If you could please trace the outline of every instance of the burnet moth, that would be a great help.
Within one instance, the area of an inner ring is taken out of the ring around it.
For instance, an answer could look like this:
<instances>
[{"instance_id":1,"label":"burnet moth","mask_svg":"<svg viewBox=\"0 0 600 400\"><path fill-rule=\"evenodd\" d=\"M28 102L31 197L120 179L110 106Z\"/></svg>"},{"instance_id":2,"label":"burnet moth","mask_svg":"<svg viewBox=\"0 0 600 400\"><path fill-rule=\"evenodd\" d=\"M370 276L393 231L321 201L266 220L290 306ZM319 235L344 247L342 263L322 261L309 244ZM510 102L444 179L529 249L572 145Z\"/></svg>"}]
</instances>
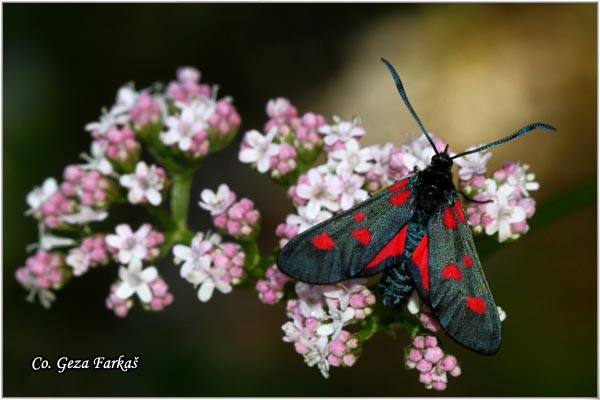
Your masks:
<instances>
[{"instance_id":1,"label":"burnet moth","mask_svg":"<svg viewBox=\"0 0 600 400\"><path fill-rule=\"evenodd\" d=\"M507 137L487 145L451 156L447 151L439 152L408 100L399 76L387 60L382 59L392 76L402 99L421 130L436 151L429 166L379 192L360 204L305 231L291 240L280 252L277 263L281 271L298 280L313 284L330 284L358 277L364 277L383 272L378 287L385 305L393 308L406 302L413 289L417 290L424 302L429 305L447 334L465 347L484 354L492 354L498 351L501 341L501 326L499 314L481 266L469 226L452 180L453 159L488 149L514 139L535 129L557 130L551 126L541 123L529 124Z\"/></svg>"}]
</instances>

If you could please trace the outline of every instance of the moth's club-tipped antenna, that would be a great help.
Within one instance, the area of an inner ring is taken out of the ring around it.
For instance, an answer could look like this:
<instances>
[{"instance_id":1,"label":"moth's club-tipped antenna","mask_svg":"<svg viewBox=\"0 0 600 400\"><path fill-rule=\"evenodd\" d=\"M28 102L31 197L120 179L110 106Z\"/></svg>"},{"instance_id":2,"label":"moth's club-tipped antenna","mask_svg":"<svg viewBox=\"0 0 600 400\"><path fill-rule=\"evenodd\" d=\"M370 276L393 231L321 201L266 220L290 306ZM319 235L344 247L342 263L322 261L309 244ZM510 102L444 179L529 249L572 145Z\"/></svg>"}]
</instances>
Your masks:
<instances>
[{"instance_id":1,"label":"moth's club-tipped antenna","mask_svg":"<svg viewBox=\"0 0 600 400\"><path fill-rule=\"evenodd\" d=\"M435 145L433 141L424 127L416 113L412 107L407 97L402 83L397 73L391 64L385 59L381 57L381 61L385 64L392 76L394 80L396 86L406 106L420 128L422 132L426 137L432 146L436 154L439 154Z\"/></svg>"},{"instance_id":2,"label":"moth's club-tipped antenna","mask_svg":"<svg viewBox=\"0 0 600 400\"><path fill-rule=\"evenodd\" d=\"M453 156L451 159L455 159L466 155L476 153L499 145L514 139L536 129L544 129L550 131L556 131L556 128L546 124L542 123L532 123L522 128L516 132L504 138L490 144L485 145L478 148L463 152Z\"/></svg>"}]
</instances>

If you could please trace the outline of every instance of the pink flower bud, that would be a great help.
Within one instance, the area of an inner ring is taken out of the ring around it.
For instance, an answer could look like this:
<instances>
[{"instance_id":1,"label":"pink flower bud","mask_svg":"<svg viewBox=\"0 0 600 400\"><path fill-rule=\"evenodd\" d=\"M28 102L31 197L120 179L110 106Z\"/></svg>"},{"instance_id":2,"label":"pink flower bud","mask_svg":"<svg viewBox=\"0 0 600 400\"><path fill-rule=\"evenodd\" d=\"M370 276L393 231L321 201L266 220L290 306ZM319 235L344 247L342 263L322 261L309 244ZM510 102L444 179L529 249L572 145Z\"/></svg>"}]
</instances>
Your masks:
<instances>
[{"instance_id":1,"label":"pink flower bud","mask_svg":"<svg viewBox=\"0 0 600 400\"><path fill-rule=\"evenodd\" d=\"M432 368L432 364L424 359L422 359L418 361L415 368L421 372L427 372L431 370Z\"/></svg>"},{"instance_id":2,"label":"pink flower bud","mask_svg":"<svg viewBox=\"0 0 600 400\"><path fill-rule=\"evenodd\" d=\"M351 367L356 361L356 356L353 354L346 354L343 358L344 365Z\"/></svg>"},{"instance_id":3,"label":"pink flower bud","mask_svg":"<svg viewBox=\"0 0 600 400\"><path fill-rule=\"evenodd\" d=\"M329 348L331 353L339 357L342 357L346 351L346 347L341 341L337 340L333 340L330 344Z\"/></svg>"},{"instance_id":4,"label":"pink flower bud","mask_svg":"<svg viewBox=\"0 0 600 400\"><path fill-rule=\"evenodd\" d=\"M298 341L299 342L294 342L294 346L297 353L302 354L304 354L308 349L305 345Z\"/></svg>"},{"instance_id":5,"label":"pink flower bud","mask_svg":"<svg viewBox=\"0 0 600 400\"><path fill-rule=\"evenodd\" d=\"M306 319L305 324L306 328L312 331L316 331L319 325L319 320L313 317L310 317Z\"/></svg>"},{"instance_id":6,"label":"pink flower bud","mask_svg":"<svg viewBox=\"0 0 600 400\"><path fill-rule=\"evenodd\" d=\"M327 359L328 364L332 366L339 367L342 363L342 359L339 357L333 354L330 354Z\"/></svg>"},{"instance_id":7,"label":"pink flower bud","mask_svg":"<svg viewBox=\"0 0 600 400\"><path fill-rule=\"evenodd\" d=\"M429 347L431 348L427 348L425 352L424 359L434 364L435 364L441 360L444 355L443 350L439 347Z\"/></svg>"},{"instance_id":8,"label":"pink flower bud","mask_svg":"<svg viewBox=\"0 0 600 400\"><path fill-rule=\"evenodd\" d=\"M420 382L426 384L424 385L429 385L433 383L432 374L429 372L425 372L420 374L419 379Z\"/></svg>"},{"instance_id":9,"label":"pink flower bud","mask_svg":"<svg viewBox=\"0 0 600 400\"><path fill-rule=\"evenodd\" d=\"M413 339L413 346L418 349L421 349L425 347L425 338L422 336L418 336Z\"/></svg>"},{"instance_id":10,"label":"pink flower bud","mask_svg":"<svg viewBox=\"0 0 600 400\"><path fill-rule=\"evenodd\" d=\"M408 357L408 361L409 360L415 363L422 359L421 351L415 348L412 348L409 353Z\"/></svg>"},{"instance_id":11,"label":"pink flower bud","mask_svg":"<svg viewBox=\"0 0 600 400\"><path fill-rule=\"evenodd\" d=\"M428 347L433 347L437 346L438 342L436 337L434 336L427 336L425 339L425 346Z\"/></svg>"}]
</instances>

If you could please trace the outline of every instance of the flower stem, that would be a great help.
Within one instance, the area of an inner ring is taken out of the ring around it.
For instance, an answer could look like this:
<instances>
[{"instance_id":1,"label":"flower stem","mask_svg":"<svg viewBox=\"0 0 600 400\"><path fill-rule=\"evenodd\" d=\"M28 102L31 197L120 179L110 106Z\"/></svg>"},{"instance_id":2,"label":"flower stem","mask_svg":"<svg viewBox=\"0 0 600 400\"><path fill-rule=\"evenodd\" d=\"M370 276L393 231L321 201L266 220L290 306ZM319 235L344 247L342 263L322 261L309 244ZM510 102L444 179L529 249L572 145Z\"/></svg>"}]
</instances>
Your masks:
<instances>
[{"instance_id":1,"label":"flower stem","mask_svg":"<svg viewBox=\"0 0 600 400\"><path fill-rule=\"evenodd\" d=\"M173 184L171 188L171 211L172 217L175 223L176 230L181 234L185 234L188 229L187 226L187 219L188 213L190 192L192 181L193 171L181 171L183 172L173 174Z\"/></svg>"}]
</instances>

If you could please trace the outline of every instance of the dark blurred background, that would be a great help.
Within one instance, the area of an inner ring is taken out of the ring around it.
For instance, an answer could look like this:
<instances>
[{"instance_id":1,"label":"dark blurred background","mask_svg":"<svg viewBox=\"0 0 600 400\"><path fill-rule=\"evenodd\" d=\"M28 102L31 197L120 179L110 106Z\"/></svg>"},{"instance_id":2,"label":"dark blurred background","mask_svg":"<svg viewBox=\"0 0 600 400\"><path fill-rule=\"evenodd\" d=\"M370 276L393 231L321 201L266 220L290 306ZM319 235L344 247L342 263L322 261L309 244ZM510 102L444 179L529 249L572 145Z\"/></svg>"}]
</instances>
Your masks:
<instances>
[{"instance_id":1,"label":"dark blurred background","mask_svg":"<svg viewBox=\"0 0 600 400\"><path fill-rule=\"evenodd\" d=\"M530 233L514 244L501 245L483 263L497 303L507 311L502 350L491 358L474 354L445 339L445 348L462 362L463 376L451 380L445 396L597 396L596 176L597 86L596 4L375 4L88 4L4 4L3 91L3 383L5 396L316 396L432 396L418 381L418 373L403 368L404 334L395 341L380 333L365 344L363 355L353 368L334 368L328 381L314 368L308 368L290 345L281 341L285 307L261 305L254 292L236 291L226 296L217 293L208 304L202 304L168 259L158 265L175 295L175 303L159 314L135 309L122 321L104 307L104 300L117 272L114 267L96 269L64 287L50 311L24 301L25 293L13 276L26 257L25 246L36 240L36 222L24 216L26 194L48 176L60 177L65 164L79 162L78 153L88 150L90 138L82 127L99 116L101 107L111 105L118 87L133 80L139 88L173 79L177 66L192 65L202 70L202 81L221 85L220 95L231 94L242 117L242 131L263 126L265 101L276 96L288 96L301 112L312 111L349 118L360 113L368 133L363 143L402 142L407 133L419 133L378 57L388 57L403 78L411 101L427 128L449 142L455 151L504 136L530 122L542 121L558 127L557 134L538 132L496 149L490 167L499 167L505 159L527 161L542 187L534 195L545 218L532 222ZM194 180L193 204L200 190L226 181L239 195L254 199L264 218L260 246L265 252L276 243L272 232L292 209L277 185L236 161L240 136L226 151L209 156ZM54 372L31 372L31 360L39 354L53 361L62 355L82 358L140 354L140 368L127 373L76 371L61 376ZM209 229L208 213L193 209L189 223L196 231ZM125 215L136 227L145 214L117 210L114 221Z\"/></svg>"}]
</instances>

